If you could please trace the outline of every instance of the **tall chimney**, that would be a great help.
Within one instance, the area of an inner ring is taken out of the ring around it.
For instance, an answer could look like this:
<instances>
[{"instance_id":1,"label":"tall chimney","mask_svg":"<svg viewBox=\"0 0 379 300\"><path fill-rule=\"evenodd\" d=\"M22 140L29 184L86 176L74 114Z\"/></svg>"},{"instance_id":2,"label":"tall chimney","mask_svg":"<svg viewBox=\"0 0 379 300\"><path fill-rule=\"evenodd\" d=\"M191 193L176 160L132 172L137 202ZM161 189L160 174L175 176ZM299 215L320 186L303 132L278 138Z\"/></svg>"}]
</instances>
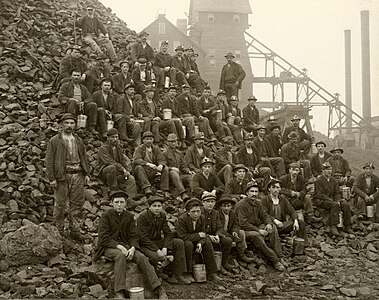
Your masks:
<instances>
[{"instance_id":1,"label":"tall chimney","mask_svg":"<svg viewBox=\"0 0 379 300\"><path fill-rule=\"evenodd\" d=\"M348 128L346 132L349 134L353 133L352 132L352 98L352 89L351 68L351 30L345 30L344 32L345 44L345 101L346 105L350 110L351 111L347 110L347 118L346 125Z\"/></svg>"},{"instance_id":2,"label":"tall chimney","mask_svg":"<svg viewBox=\"0 0 379 300\"><path fill-rule=\"evenodd\" d=\"M365 120L369 121L371 117L371 90L370 67L370 48L369 25L369 11L365 10L366 11L361 11L361 44L362 66L362 115Z\"/></svg>"}]
</instances>

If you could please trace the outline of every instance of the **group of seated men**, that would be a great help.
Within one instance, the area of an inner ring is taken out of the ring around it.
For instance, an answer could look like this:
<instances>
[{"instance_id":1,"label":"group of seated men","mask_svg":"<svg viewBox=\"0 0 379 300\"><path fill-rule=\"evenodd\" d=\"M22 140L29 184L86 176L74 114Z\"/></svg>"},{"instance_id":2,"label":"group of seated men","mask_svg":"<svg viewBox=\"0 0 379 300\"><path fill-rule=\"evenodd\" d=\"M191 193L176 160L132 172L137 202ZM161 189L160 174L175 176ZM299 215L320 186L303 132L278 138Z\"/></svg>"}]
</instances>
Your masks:
<instances>
[{"instance_id":1,"label":"group of seated men","mask_svg":"<svg viewBox=\"0 0 379 300\"><path fill-rule=\"evenodd\" d=\"M306 187L306 182L300 173L300 164L296 162L290 164L290 173L277 179L272 177L265 190L253 179L247 179L248 168L241 164L234 165L234 176L224 187L217 176L213 174L214 161L206 156L201 162L199 171L194 176L192 189L193 197L187 200L175 223L175 228L170 227L164 209L167 198L157 195L149 197L147 209L139 214L135 222L127 207L129 194L122 190L111 192L111 203L113 208L104 213L99 223L99 239L96 256L104 255L115 260L115 291L118 296L123 297L125 288L125 263L132 259L149 279L149 284L158 291L159 296L165 297L157 276L163 277L162 267L166 261L171 262L167 280L172 283L189 284L196 281L193 269L194 264L205 264L207 279L220 282L220 275L228 275L238 267L229 259L232 251L238 260L248 264L254 261L251 255L251 250L260 253L277 271L284 271L288 265L283 255L280 234L295 232L297 236L303 238L307 245L308 239L305 227L306 223L320 221L313 214L313 206L326 210L329 215L330 234L340 235L336 226L339 222L339 211L343 216L343 225L347 233L352 234L350 205L347 200L341 198L338 181L332 176L333 170L332 166L328 161L321 163L321 174ZM363 166L364 172L359 175L353 189L357 195L357 201L360 215L365 214L367 205L378 204L379 196L379 178L372 174L375 167L372 163L367 163ZM304 207L307 217L305 222L296 211L294 207ZM222 254L219 266L215 254L219 250ZM157 168L166 167L163 162Z\"/></svg>"}]
</instances>

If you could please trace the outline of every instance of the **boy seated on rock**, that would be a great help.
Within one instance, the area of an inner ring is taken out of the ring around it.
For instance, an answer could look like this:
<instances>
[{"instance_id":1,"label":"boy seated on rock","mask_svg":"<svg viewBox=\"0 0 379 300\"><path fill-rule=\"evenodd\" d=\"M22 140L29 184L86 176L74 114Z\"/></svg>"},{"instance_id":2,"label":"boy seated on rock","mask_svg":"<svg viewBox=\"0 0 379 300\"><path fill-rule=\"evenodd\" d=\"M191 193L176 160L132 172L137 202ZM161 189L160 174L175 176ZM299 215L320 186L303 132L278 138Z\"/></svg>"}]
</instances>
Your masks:
<instances>
[{"instance_id":1,"label":"boy seated on rock","mask_svg":"<svg viewBox=\"0 0 379 300\"><path fill-rule=\"evenodd\" d=\"M185 244L186 254L187 266L192 266L193 264L192 260L194 247L195 248L195 252L202 255L206 268L208 278L213 281L221 281L221 278L217 274L217 267L214 255L214 251L212 243L209 237L207 236L205 226L206 224L204 215L201 214L202 203L196 198L192 198L186 202L186 212L179 216L176 226L178 237L184 240Z\"/></svg>"},{"instance_id":2,"label":"boy seated on rock","mask_svg":"<svg viewBox=\"0 0 379 300\"><path fill-rule=\"evenodd\" d=\"M104 212L100 219L98 229L99 236L98 243L95 253L94 260L95 262L102 254L115 261L114 270L114 290L116 294L116 298L125 298L126 284L126 264L130 261L136 263L138 267L147 280L152 289L157 293L159 299L168 299L166 292L155 272L154 267L150 264L148 260L139 250L138 235L133 214L132 214L125 209L127 196L126 191L111 191L110 198L112 208Z\"/></svg>"},{"instance_id":3,"label":"boy seated on rock","mask_svg":"<svg viewBox=\"0 0 379 300\"><path fill-rule=\"evenodd\" d=\"M245 251L247 247L246 242L245 231L241 230L238 224L238 219L233 207L236 203L234 199L227 195L223 195L216 203L216 206L219 210L219 214L221 223L225 236L231 238L236 247L238 258L242 261L246 263L250 263L254 261L254 259L246 256Z\"/></svg>"},{"instance_id":4,"label":"boy seated on rock","mask_svg":"<svg viewBox=\"0 0 379 300\"><path fill-rule=\"evenodd\" d=\"M174 238L174 234L169 227L162 205L165 200L163 197L157 196L151 196L148 201L149 208L142 212L137 219L137 227L139 235L141 250L150 260L150 261L156 270L159 266L159 262L162 262L168 259L169 252L173 253L174 259L172 265L172 272L175 276L169 280L173 283L191 284L191 280L184 277L183 274L187 272L184 241L178 238Z\"/></svg>"},{"instance_id":5,"label":"boy seated on rock","mask_svg":"<svg viewBox=\"0 0 379 300\"><path fill-rule=\"evenodd\" d=\"M202 202L203 206L202 209L202 213L205 217L205 231L212 243L214 248L216 247L218 250L222 252L222 266L220 272L221 274L226 275L228 274L227 271L231 271L235 266L229 264L228 262L233 241L231 237L226 236L222 226L220 217L218 211L214 209L216 202L216 198L215 194L208 192L204 192L202 196Z\"/></svg>"},{"instance_id":6,"label":"boy seated on rock","mask_svg":"<svg viewBox=\"0 0 379 300\"><path fill-rule=\"evenodd\" d=\"M269 195L265 196L262 200L262 204L267 213L271 217L272 221L276 226L278 233L289 233L295 231L297 236L306 240L305 222L303 220L299 220L297 214L295 210L289 202L280 192L281 188L281 182L275 179L269 183L268 187ZM279 237L276 239L272 239L271 243L275 251L280 258L282 251ZM287 221L287 216L290 216L291 219Z\"/></svg>"}]
</instances>

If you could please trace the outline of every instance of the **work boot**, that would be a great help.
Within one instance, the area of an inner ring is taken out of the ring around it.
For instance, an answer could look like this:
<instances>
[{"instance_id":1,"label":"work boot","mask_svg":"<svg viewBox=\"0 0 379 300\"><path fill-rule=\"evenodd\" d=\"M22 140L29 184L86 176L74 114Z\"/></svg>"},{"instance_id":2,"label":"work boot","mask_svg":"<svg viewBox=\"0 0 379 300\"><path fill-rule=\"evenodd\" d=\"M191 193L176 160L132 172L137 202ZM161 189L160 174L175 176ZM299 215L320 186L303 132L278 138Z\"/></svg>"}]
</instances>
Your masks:
<instances>
[{"instance_id":1,"label":"work boot","mask_svg":"<svg viewBox=\"0 0 379 300\"><path fill-rule=\"evenodd\" d=\"M209 280L211 281L213 281L218 282L223 280L215 273L211 273L213 274L209 274Z\"/></svg>"},{"instance_id":2,"label":"work boot","mask_svg":"<svg viewBox=\"0 0 379 300\"><path fill-rule=\"evenodd\" d=\"M235 268L235 266L228 263L224 263L222 267L223 268L227 271L230 271Z\"/></svg>"},{"instance_id":3,"label":"work boot","mask_svg":"<svg viewBox=\"0 0 379 300\"><path fill-rule=\"evenodd\" d=\"M224 275L228 275L228 272L224 269L226 268L222 267L221 268L219 272L220 274Z\"/></svg>"},{"instance_id":4,"label":"work boot","mask_svg":"<svg viewBox=\"0 0 379 300\"><path fill-rule=\"evenodd\" d=\"M161 284L160 286L159 286L155 289L158 294L158 298L161 299L168 299L168 297L164 288Z\"/></svg>"},{"instance_id":5,"label":"work boot","mask_svg":"<svg viewBox=\"0 0 379 300\"><path fill-rule=\"evenodd\" d=\"M186 273L182 275L187 279L190 280L191 283L195 282L195 280L192 275L191 273Z\"/></svg>"},{"instance_id":6,"label":"work boot","mask_svg":"<svg viewBox=\"0 0 379 300\"><path fill-rule=\"evenodd\" d=\"M279 261L275 263L274 266L274 267L277 271L284 272L286 269L281 262L279 262Z\"/></svg>"},{"instance_id":7,"label":"work boot","mask_svg":"<svg viewBox=\"0 0 379 300\"><path fill-rule=\"evenodd\" d=\"M249 257L244 254L240 254L239 257L240 260L244 262L249 264L253 262L254 260L254 259Z\"/></svg>"},{"instance_id":8,"label":"work boot","mask_svg":"<svg viewBox=\"0 0 379 300\"><path fill-rule=\"evenodd\" d=\"M355 234L354 233L350 225L346 226L344 231L347 233L351 234Z\"/></svg>"},{"instance_id":9,"label":"work boot","mask_svg":"<svg viewBox=\"0 0 379 300\"><path fill-rule=\"evenodd\" d=\"M335 236L339 236L341 235L338 230L336 226L334 225L332 226L330 226L330 233Z\"/></svg>"},{"instance_id":10,"label":"work boot","mask_svg":"<svg viewBox=\"0 0 379 300\"><path fill-rule=\"evenodd\" d=\"M116 293L114 299L126 299L126 298L123 291L120 291Z\"/></svg>"},{"instance_id":11,"label":"work boot","mask_svg":"<svg viewBox=\"0 0 379 300\"><path fill-rule=\"evenodd\" d=\"M180 274L176 275L176 277L178 281L178 283L187 285L191 283L193 281L189 280L191 279L185 278L183 274Z\"/></svg>"}]
</instances>

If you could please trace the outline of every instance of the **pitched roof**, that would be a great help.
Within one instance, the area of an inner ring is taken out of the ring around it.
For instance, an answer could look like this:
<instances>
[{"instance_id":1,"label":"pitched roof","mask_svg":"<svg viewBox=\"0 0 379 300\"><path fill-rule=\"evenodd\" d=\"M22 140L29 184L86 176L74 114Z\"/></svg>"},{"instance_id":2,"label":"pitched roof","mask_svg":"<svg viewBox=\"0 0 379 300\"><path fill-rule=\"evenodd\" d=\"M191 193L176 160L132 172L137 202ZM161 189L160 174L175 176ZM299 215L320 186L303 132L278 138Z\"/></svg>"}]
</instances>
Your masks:
<instances>
[{"instance_id":1,"label":"pitched roof","mask_svg":"<svg viewBox=\"0 0 379 300\"><path fill-rule=\"evenodd\" d=\"M191 0L190 5L190 14L196 11L220 12L242 13L251 14L252 12L250 5L249 0Z\"/></svg>"}]
</instances>

